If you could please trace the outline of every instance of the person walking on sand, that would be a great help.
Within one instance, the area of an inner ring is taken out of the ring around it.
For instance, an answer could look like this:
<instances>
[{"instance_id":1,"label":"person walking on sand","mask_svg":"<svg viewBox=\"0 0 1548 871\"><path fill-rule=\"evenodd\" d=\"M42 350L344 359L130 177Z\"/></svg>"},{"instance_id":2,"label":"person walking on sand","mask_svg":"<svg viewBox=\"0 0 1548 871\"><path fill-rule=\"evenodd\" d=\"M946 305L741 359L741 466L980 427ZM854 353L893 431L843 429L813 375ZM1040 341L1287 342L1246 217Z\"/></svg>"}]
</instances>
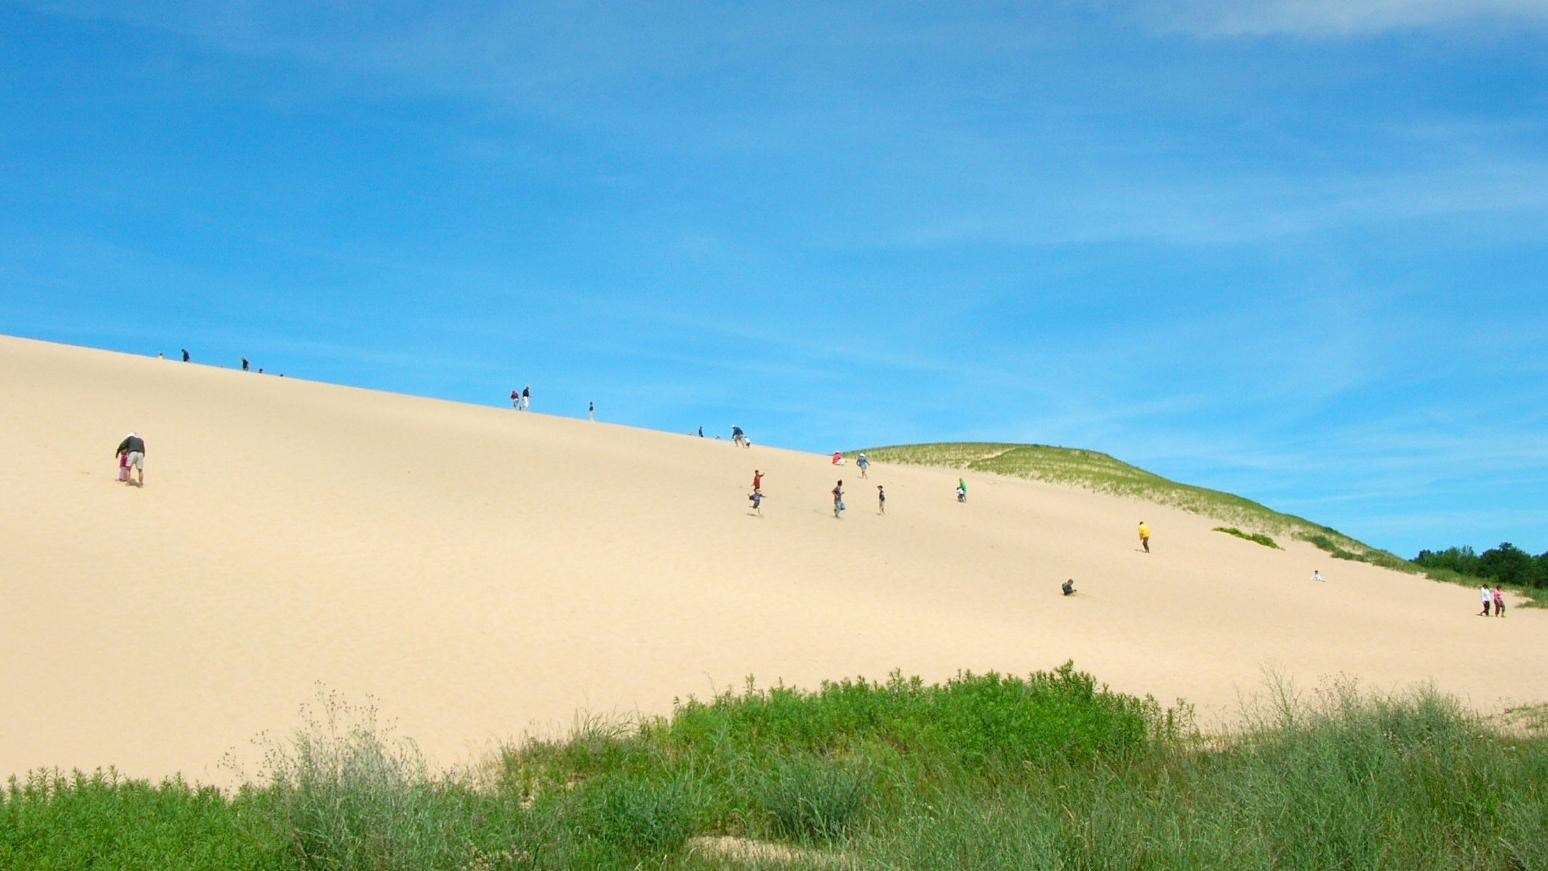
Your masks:
<instances>
[{"instance_id":1,"label":"person walking on sand","mask_svg":"<svg viewBox=\"0 0 1548 871\"><path fill-rule=\"evenodd\" d=\"M860 453L857 458L856 463L863 479L868 477L869 460L864 453Z\"/></svg>"},{"instance_id":2,"label":"person walking on sand","mask_svg":"<svg viewBox=\"0 0 1548 871\"><path fill-rule=\"evenodd\" d=\"M595 422L595 408L594 401L590 401L588 404L588 420Z\"/></svg>"},{"instance_id":3,"label":"person walking on sand","mask_svg":"<svg viewBox=\"0 0 1548 871\"><path fill-rule=\"evenodd\" d=\"M1138 534L1143 549L1145 553L1149 553L1150 549L1149 544L1151 532L1149 526L1143 521L1139 521Z\"/></svg>"},{"instance_id":4,"label":"person walking on sand","mask_svg":"<svg viewBox=\"0 0 1548 871\"><path fill-rule=\"evenodd\" d=\"M762 475L761 470L756 469L752 481L752 487L755 493L761 491L761 487Z\"/></svg>"},{"instance_id":5,"label":"person walking on sand","mask_svg":"<svg viewBox=\"0 0 1548 871\"><path fill-rule=\"evenodd\" d=\"M241 369L245 372L250 371L250 364L248 359L244 355L241 359Z\"/></svg>"},{"instance_id":6,"label":"person walking on sand","mask_svg":"<svg viewBox=\"0 0 1548 871\"><path fill-rule=\"evenodd\" d=\"M521 399L519 391L514 388L511 392L510 397L513 409L513 410L521 411Z\"/></svg>"},{"instance_id":7,"label":"person walking on sand","mask_svg":"<svg viewBox=\"0 0 1548 871\"><path fill-rule=\"evenodd\" d=\"M959 477L959 481L956 489L957 501L964 504L967 500L967 495L968 489L964 479Z\"/></svg>"},{"instance_id":8,"label":"person walking on sand","mask_svg":"<svg viewBox=\"0 0 1548 871\"><path fill-rule=\"evenodd\" d=\"M185 347L181 349L181 356L182 362L190 362L190 353Z\"/></svg>"},{"instance_id":9,"label":"person walking on sand","mask_svg":"<svg viewBox=\"0 0 1548 871\"><path fill-rule=\"evenodd\" d=\"M755 512L762 517L761 508L761 503L764 497L760 490L754 489L753 493L749 495L749 500Z\"/></svg>"},{"instance_id":10,"label":"person walking on sand","mask_svg":"<svg viewBox=\"0 0 1548 871\"><path fill-rule=\"evenodd\" d=\"M136 485L143 488L144 482L144 471L145 445L144 440L131 430L116 448L115 456L123 456L123 462L128 468L136 471L138 479ZM123 477L124 483L129 483L127 473Z\"/></svg>"},{"instance_id":11,"label":"person walking on sand","mask_svg":"<svg viewBox=\"0 0 1548 871\"><path fill-rule=\"evenodd\" d=\"M1494 588L1492 594L1494 609L1494 615L1497 617L1505 617L1505 602L1501 586L1497 583Z\"/></svg>"},{"instance_id":12,"label":"person walking on sand","mask_svg":"<svg viewBox=\"0 0 1548 871\"><path fill-rule=\"evenodd\" d=\"M530 411L530 402L531 398L530 385L526 385L523 389L521 396L521 405L523 411Z\"/></svg>"},{"instance_id":13,"label":"person walking on sand","mask_svg":"<svg viewBox=\"0 0 1548 871\"><path fill-rule=\"evenodd\" d=\"M885 515L885 511L886 495L882 485L877 485L878 511L879 515Z\"/></svg>"},{"instance_id":14,"label":"person walking on sand","mask_svg":"<svg viewBox=\"0 0 1548 871\"><path fill-rule=\"evenodd\" d=\"M843 500L844 492L842 485L842 479L839 479L832 491L835 518L840 518L845 507Z\"/></svg>"},{"instance_id":15,"label":"person walking on sand","mask_svg":"<svg viewBox=\"0 0 1548 871\"><path fill-rule=\"evenodd\" d=\"M1482 605L1482 609L1479 616L1489 616L1493 598L1491 593L1487 585L1481 585L1480 590L1480 597Z\"/></svg>"}]
</instances>

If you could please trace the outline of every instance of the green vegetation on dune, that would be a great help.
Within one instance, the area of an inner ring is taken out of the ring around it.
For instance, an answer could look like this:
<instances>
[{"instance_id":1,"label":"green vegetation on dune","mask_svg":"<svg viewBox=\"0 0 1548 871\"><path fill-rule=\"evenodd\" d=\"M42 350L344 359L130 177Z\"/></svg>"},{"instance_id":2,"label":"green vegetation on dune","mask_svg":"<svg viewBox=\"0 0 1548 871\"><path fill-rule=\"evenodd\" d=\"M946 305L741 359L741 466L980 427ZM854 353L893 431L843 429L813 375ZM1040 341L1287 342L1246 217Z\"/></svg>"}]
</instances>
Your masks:
<instances>
[{"instance_id":1,"label":"green vegetation on dune","mask_svg":"<svg viewBox=\"0 0 1548 871\"><path fill-rule=\"evenodd\" d=\"M1171 506L1230 524L1249 540L1259 540L1278 534L1309 543L1337 559L1356 561L1449 583L1473 583L1475 581L1446 566L1429 567L1368 545L1332 529L1236 495L1173 481L1095 451L1051 446L998 443L939 443L868 448L863 450L872 461L978 471L1069 486ZM1519 590L1538 604L1548 600L1548 589L1526 585Z\"/></svg>"},{"instance_id":2,"label":"green vegetation on dune","mask_svg":"<svg viewBox=\"0 0 1548 871\"><path fill-rule=\"evenodd\" d=\"M1219 532L1259 544L1272 549L1279 549L1277 543L1270 537L1261 533L1249 534L1233 527L1215 527L1212 531Z\"/></svg>"},{"instance_id":3,"label":"green vegetation on dune","mask_svg":"<svg viewBox=\"0 0 1548 871\"><path fill-rule=\"evenodd\" d=\"M811 691L753 688L678 705L673 715L630 725L589 724L570 739L511 748L477 777L431 776L409 743L383 738L369 720L302 733L275 757L267 779L228 797L173 781L154 786L112 776L33 776L0 793L0 868L508 869L521 868L1040 868L1044 867L1517 869L1548 866L1548 740L1531 717L1498 732L1432 691L1382 697L1338 685L1307 699L1279 687L1239 734L1202 740L1185 711L1109 691L1069 666L1023 677L966 674L939 686L895 675L886 682L842 681Z\"/></svg>"}]
</instances>

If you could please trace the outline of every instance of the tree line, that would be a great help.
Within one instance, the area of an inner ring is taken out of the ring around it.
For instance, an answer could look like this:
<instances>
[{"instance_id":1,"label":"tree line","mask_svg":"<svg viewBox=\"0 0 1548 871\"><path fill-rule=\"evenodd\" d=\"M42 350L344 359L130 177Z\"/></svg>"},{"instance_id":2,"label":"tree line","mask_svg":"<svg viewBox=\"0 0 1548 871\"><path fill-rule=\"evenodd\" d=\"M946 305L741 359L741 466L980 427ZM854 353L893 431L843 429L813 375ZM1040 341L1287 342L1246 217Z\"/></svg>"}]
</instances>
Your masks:
<instances>
[{"instance_id":1,"label":"tree line","mask_svg":"<svg viewBox=\"0 0 1548 871\"><path fill-rule=\"evenodd\" d=\"M1453 547L1437 551L1423 550L1411 561L1426 568L1448 569L1463 575L1526 587L1541 588L1548 587L1548 551L1535 557L1508 542L1478 554L1469 546Z\"/></svg>"}]
</instances>

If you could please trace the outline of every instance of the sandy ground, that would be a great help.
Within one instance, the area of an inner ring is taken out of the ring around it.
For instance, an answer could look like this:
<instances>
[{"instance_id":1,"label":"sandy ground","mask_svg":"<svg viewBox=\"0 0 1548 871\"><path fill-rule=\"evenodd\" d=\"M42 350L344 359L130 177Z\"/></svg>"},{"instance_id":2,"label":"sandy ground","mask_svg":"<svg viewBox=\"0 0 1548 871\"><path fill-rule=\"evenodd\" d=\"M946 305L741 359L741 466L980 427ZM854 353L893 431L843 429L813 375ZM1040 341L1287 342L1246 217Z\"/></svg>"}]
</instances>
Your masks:
<instances>
[{"instance_id":1,"label":"sandy ground","mask_svg":"<svg viewBox=\"0 0 1548 871\"><path fill-rule=\"evenodd\" d=\"M1516 608L1505 620L1476 618L1477 591L1331 559L1302 543L1279 552L1211 531L1212 521L1176 510L1039 483L969 474L971 501L955 503L955 472L874 464L868 481L820 456L487 407L471 406L0 337L0 442L7 446L7 492L0 504L4 630L0 635L0 773L114 765L130 775L231 782L221 759L233 751L252 776L258 735L289 735L320 688L374 707L442 767L473 762L504 740L564 733L581 716L669 712L674 699L740 686L746 678L806 686L845 676L885 677L894 668L937 681L964 669L1027 673L1072 660L1116 689L1194 702L1204 721L1230 719L1271 669L1307 689L1341 672L1384 690L1429 680L1484 711L1548 698L1548 612ZM147 487L118 485L112 449L131 428L147 439ZM746 498L755 466L765 472L764 517L751 515ZM834 519L828 491L843 476L849 493L846 517ZM1142 518L1154 528L1153 554L1140 552L1134 529ZM887 485L888 515L877 515L874 484ZM1058 582L1075 576L1079 595L1060 597Z\"/></svg>"}]
</instances>

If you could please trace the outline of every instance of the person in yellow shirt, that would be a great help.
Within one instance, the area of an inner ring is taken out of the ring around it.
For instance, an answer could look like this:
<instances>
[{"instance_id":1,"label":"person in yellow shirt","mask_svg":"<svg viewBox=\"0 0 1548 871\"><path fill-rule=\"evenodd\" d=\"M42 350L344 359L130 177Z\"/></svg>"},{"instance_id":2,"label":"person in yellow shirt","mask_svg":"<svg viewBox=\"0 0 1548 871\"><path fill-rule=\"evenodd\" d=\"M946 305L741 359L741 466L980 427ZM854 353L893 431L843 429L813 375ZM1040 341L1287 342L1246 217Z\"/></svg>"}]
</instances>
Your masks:
<instances>
[{"instance_id":1,"label":"person in yellow shirt","mask_svg":"<svg viewBox=\"0 0 1548 871\"><path fill-rule=\"evenodd\" d=\"M1141 544L1144 552L1149 553L1150 528L1144 521L1140 521L1138 531Z\"/></svg>"}]
</instances>

